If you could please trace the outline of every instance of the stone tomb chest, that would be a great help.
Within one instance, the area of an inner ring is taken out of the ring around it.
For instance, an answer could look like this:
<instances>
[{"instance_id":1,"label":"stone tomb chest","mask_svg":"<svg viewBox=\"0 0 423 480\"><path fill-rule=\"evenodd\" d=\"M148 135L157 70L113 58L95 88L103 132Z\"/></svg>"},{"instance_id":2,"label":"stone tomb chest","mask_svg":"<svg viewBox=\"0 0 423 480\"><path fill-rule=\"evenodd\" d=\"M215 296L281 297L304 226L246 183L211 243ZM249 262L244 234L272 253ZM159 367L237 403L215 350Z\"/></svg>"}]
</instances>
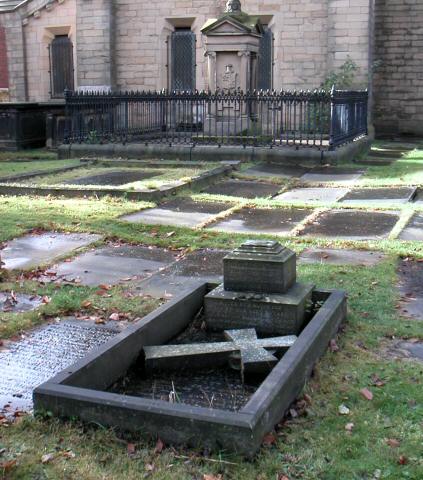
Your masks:
<instances>
[{"instance_id":1,"label":"stone tomb chest","mask_svg":"<svg viewBox=\"0 0 423 480\"><path fill-rule=\"evenodd\" d=\"M58 416L71 417L157 437L166 442L228 450L251 456L258 450L264 435L274 427L301 391L316 362L346 316L346 297L344 292L321 290L296 282L295 253L274 242L249 242L242 245L224 259L224 281L222 285L210 285L200 281L188 292L162 306L71 367L34 390L34 409L48 411Z\"/></svg>"}]
</instances>

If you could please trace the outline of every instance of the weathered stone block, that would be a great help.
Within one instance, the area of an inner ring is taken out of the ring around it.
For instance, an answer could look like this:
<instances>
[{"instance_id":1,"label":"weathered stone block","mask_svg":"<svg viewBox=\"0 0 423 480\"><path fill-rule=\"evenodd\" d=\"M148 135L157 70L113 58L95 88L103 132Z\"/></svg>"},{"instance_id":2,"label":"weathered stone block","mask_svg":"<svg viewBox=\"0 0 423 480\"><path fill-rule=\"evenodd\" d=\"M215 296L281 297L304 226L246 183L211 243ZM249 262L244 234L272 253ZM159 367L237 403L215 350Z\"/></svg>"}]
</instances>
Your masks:
<instances>
[{"instance_id":1,"label":"weathered stone block","mask_svg":"<svg viewBox=\"0 0 423 480\"><path fill-rule=\"evenodd\" d=\"M212 330L224 330L234 328L255 328L257 332L261 334L284 335L295 335L299 333L304 323L307 305L311 300L314 285L297 283L285 294L259 294L225 291L222 284L204 297L204 305L207 327Z\"/></svg>"},{"instance_id":2,"label":"weathered stone block","mask_svg":"<svg viewBox=\"0 0 423 480\"><path fill-rule=\"evenodd\" d=\"M293 286L296 280L296 254L290 250L282 246L278 242L266 241L248 241L225 257L223 261L224 269L224 289L239 292L272 293L284 293Z\"/></svg>"}]
</instances>

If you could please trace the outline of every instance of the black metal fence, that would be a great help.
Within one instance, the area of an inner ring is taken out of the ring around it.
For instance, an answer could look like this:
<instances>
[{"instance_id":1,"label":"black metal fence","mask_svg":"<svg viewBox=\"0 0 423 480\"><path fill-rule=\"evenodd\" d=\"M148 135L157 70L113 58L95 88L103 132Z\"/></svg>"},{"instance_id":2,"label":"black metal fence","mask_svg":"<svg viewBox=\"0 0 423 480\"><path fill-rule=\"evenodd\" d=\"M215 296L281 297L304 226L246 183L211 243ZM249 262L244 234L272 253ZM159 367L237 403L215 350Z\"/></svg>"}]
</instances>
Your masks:
<instances>
[{"instance_id":1,"label":"black metal fence","mask_svg":"<svg viewBox=\"0 0 423 480\"><path fill-rule=\"evenodd\" d=\"M323 91L305 92L285 92L263 91L249 93L199 92L129 92L107 93L65 91L67 124L65 134L65 143L141 142L146 144L161 143L171 146L178 144L260 146L272 147L293 146L310 146L325 149L332 149L367 133L367 91L338 91L334 89L330 92Z\"/></svg>"}]
</instances>

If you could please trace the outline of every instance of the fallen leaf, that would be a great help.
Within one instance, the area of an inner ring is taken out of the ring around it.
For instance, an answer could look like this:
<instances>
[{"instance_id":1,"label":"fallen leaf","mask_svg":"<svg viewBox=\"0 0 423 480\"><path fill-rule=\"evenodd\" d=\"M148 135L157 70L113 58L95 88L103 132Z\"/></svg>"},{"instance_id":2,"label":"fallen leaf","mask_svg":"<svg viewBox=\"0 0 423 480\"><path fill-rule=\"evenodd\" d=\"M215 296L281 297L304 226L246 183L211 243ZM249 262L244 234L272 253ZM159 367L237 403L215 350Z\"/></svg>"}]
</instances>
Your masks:
<instances>
[{"instance_id":1,"label":"fallen leaf","mask_svg":"<svg viewBox=\"0 0 423 480\"><path fill-rule=\"evenodd\" d=\"M111 288L111 286L106 284L100 284L99 287L101 290L110 290Z\"/></svg>"},{"instance_id":2,"label":"fallen leaf","mask_svg":"<svg viewBox=\"0 0 423 480\"><path fill-rule=\"evenodd\" d=\"M166 235L166 237L170 237L176 234L175 233L174 231L170 231L172 232L168 232Z\"/></svg>"},{"instance_id":3,"label":"fallen leaf","mask_svg":"<svg viewBox=\"0 0 423 480\"><path fill-rule=\"evenodd\" d=\"M337 344L335 339L331 339L329 344L329 348L332 353L339 351L339 348Z\"/></svg>"},{"instance_id":4,"label":"fallen leaf","mask_svg":"<svg viewBox=\"0 0 423 480\"><path fill-rule=\"evenodd\" d=\"M135 454L136 448L136 447L134 443L128 443L127 446L127 452L129 456L130 454L130 456Z\"/></svg>"},{"instance_id":5,"label":"fallen leaf","mask_svg":"<svg viewBox=\"0 0 423 480\"><path fill-rule=\"evenodd\" d=\"M92 306L92 302L87 300L83 302L81 303L83 304L81 304L83 308L88 308Z\"/></svg>"},{"instance_id":6,"label":"fallen leaf","mask_svg":"<svg viewBox=\"0 0 423 480\"><path fill-rule=\"evenodd\" d=\"M271 446L275 444L277 440L277 438L273 433L269 433L265 435L262 441L262 445L267 446Z\"/></svg>"},{"instance_id":7,"label":"fallen leaf","mask_svg":"<svg viewBox=\"0 0 423 480\"><path fill-rule=\"evenodd\" d=\"M98 325L105 324L105 320L99 317L95 319L95 324L100 324Z\"/></svg>"},{"instance_id":8,"label":"fallen leaf","mask_svg":"<svg viewBox=\"0 0 423 480\"><path fill-rule=\"evenodd\" d=\"M373 395L371 391L369 389L365 388L364 388L360 390L361 395L367 400L371 401L373 399Z\"/></svg>"},{"instance_id":9,"label":"fallen leaf","mask_svg":"<svg viewBox=\"0 0 423 480\"><path fill-rule=\"evenodd\" d=\"M354 423L348 423L345 425L345 429L346 431L351 433L354 427Z\"/></svg>"},{"instance_id":10,"label":"fallen leaf","mask_svg":"<svg viewBox=\"0 0 423 480\"><path fill-rule=\"evenodd\" d=\"M396 448L400 446L400 442L396 439L391 438L386 440L387 445L389 445L391 447Z\"/></svg>"},{"instance_id":11,"label":"fallen leaf","mask_svg":"<svg viewBox=\"0 0 423 480\"><path fill-rule=\"evenodd\" d=\"M67 459L72 459L76 457L76 455L73 451L69 450L66 450L61 453L62 456Z\"/></svg>"},{"instance_id":12,"label":"fallen leaf","mask_svg":"<svg viewBox=\"0 0 423 480\"><path fill-rule=\"evenodd\" d=\"M401 455L398 460L398 462L400 465L404 465L408 463L408 458L406 456L402 455Z\"/></svg>"},{"instance_id":13,"label":"fallen leaf","mask_svg":"<svg viewBox=\"0 0 423 480\"><path fill-rule=\"evenodd\" d=\"M278 476L278 480L290 480L289 477L285 476L287 475L282 474Z\"/></svg>"},{"instance_id":14,"label":"fallen leaf","mask_svg":"<svg viewBox=\"0 0 423 480\"><path fill-rule=\"evenodd\" d=\"M221 474L216 475L208 474L204 474L203 476L203 480L223 480L223 478Z\"/></svg>"},{"instance_id":15,"label":"fallen leaf","mask_svg":"<svg viewBox=\"0 0 423 480\"><path fill-rule=\"evenodd\" d=\"M51 298L47 296L43 296L41 301L42 301L43 304L49 304L51 302Z\"/></svg>"},{"instance_id":16,"label":"fallen leaf","mask_svg":"<svg viewBox=\"0 0 423 480\"><path fill-rule=\"evenodd\" d=\"M3 470L4 473L6 473L13 469L16 465L17 464L17 460L9 460L11 461L1 462L0 465L0 470Z\"/></svg>"},{"instance_id":17,"label":"fallen leaf","mask_svg":"<svg viewBox=\"0 0 423 480\"><path fill-rule=\"evenodd\" d=\"M110 321L119 321L119 317L120 318L118 313L114 313L110 315L109 318Z\"/></svg>"},{"instance_id":18,"label":"fallen leaf","mask_svg":"<svg viewBox=\"0 0 423 480\"><path fill-rule=\"evenodd\" d=\"M48 454L44 454L41 458L41 462L42 464L46 464L50 462L54 459L55 454L54 453L50 453Z\"/></svg>"},{"instance_id":19,"label":"fallen leaf","mask_svg":"<svg viewBox=\"0 0 423 480\"><path fill-rule=\"evenodd\" d=\"M162 439L158 439L155 448L154 453L156 454L160 454L163 450L165 445L164 444L161 440Z\"/></svg>"},{"instance_id":20,"label":"fallen leaf","mask_svg":"<svg viewBox=\"0 0 423 480\"><path fill-rule=\"evenodd\" d=\"M150 464L148 463L146 464L145 465L145 469L147 472L151 472L154 471L155 467L154 464Z\"/></svg>"}]
</instances>

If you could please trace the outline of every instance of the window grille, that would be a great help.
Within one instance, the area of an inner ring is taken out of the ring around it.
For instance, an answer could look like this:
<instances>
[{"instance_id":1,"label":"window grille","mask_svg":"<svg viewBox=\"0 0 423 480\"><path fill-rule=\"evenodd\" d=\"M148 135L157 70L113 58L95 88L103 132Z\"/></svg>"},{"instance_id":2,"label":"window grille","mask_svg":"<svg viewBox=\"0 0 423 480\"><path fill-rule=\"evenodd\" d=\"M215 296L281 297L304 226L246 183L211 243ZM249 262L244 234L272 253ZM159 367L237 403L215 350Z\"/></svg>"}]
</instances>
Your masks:
<instances>
[{"instance_id":1,"label":"window grille","mask_svg":"<svg viewBox=\"0 0 423 480\"><path fill-rule=\"evenodd\" d=\"M183 29L177 29L172 33L171 40L171 90L180 91L191 91L195 90L195 41L195 35L191 30Z\"/></svg>"},{"instance_id":2,"label":"window grille","mask_svg":"<svg viewBox=\"0 0 423 480\"><path fill-rule=\"evenodd\" d=\"M59 98L63 97L65 89L74 90L74 77L73 54L73 45L68 36L65 35L55 36L49 47L50 57L50 73L51 95L52 98Z\"/></svg>"},{"instance_id":3,"label":"window grille","mask_svg":"<svg viewBox=\"0 0 423 480\"><path fill-rule=\"evenodd\" d=\"M258 88L263 90L267 90L272 88L272 81L273 59L273 36L272 32L269 28L265 27L265 31L260 41L259 49L258 72Z\"/></svg>"}]
</instances>

